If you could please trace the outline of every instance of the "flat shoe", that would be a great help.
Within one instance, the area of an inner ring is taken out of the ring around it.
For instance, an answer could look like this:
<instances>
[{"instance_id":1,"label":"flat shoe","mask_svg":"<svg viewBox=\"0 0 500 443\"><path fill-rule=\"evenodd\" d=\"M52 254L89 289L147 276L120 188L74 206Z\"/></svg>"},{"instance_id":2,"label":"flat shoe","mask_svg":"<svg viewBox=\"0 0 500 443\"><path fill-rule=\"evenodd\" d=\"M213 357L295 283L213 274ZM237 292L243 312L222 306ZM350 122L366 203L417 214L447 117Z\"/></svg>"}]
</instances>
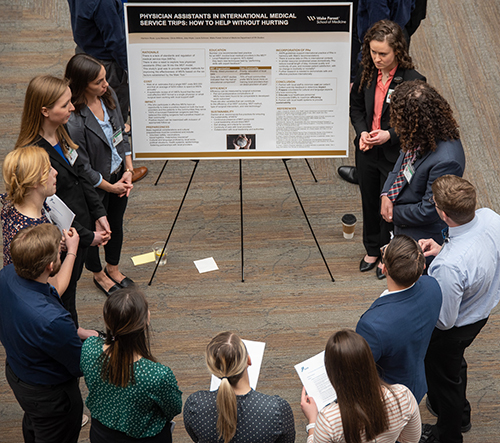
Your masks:
<instances>
[{"instance_id":1,"label":"flat shoe","mask_svg":"<svg viewBox=\"0 0 500 443\"><path fill-rule=\"evenodd\" d=\"M369 263L364 260L364 258L361 259L360 266L359 265L360 272L365 272L369 271L373 269L377 266L378 259L374 262L373 263Z\"/></svg>"},{"instance_id":2,"label":"flat shoe","mask_svg":"<svg viewBox=\"0 0 500 443\"><path fill-rule=\"evenodd\" d=\"M108 297L113 293L120 289L122 288L117 284L114 285L107 291L101 286L95 278L93 278L93 281L96 287L99 289Z\"/></svg>"},{"instance_id":3,"label":"flat shoe","mask_svg":"<svg viewBox=\"0 0 500 443\"><path fill-rule=\"evenodd\" d=\"M135 284L135 282L131 279L127 277L126 277L120 282L118 282L110 276L106 268L104 268L104 271L107 277L109 278L118 285L123 288L131 286Z\"/></svg>"}]
</instances>

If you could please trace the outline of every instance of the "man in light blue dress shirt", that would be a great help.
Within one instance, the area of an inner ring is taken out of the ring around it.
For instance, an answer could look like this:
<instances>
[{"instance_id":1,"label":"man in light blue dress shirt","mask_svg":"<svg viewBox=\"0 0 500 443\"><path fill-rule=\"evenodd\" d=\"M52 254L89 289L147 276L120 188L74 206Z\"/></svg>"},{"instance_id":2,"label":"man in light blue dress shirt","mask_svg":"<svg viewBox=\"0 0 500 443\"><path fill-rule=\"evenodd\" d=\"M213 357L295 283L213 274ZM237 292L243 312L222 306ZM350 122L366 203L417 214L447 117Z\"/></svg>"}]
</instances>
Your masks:
<instances>
[{"instance_id":1,"label":"man in light blue dress shirt","mask_svg":"<svg viewBox=\"0 0 500 443\"><path fill-rule=\"evenodd\" d=\"M431 339L425 361L428 390L428 405L439 418L435 426L424 424L422 442L459 443L463 441L462 433L470 430L470 405L466 398L467 364L464 358L464 351L472 342L486 323L491 312L500 299L500 215L487 208L476 210L476 192L474 186L466 180L452 175L445 175L435 180L432 186L434 202L439 215L449 228L442 248L433 240L421 240L420 244L425 254L436 256L429 269L429 274L437 280L442 290L443 300L438 322Z\"/></svg>"}]
</instances>

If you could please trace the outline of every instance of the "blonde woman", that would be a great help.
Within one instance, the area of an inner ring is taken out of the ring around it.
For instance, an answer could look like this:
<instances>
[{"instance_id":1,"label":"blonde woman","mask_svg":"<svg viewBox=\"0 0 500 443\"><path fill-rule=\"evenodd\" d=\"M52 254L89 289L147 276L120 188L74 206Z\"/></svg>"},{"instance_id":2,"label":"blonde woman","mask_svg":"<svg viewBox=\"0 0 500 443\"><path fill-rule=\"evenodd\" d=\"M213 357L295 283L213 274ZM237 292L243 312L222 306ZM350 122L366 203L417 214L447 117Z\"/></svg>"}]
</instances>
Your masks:
<instances>
[{"instance_id":1,"label":"blonde woman","mask_svg":"<svg viewBox=\"0 0 500 443\"><path fill-rule=\"evenodd\" d=\"M12 263L12 258L10 252L10 245L13 238L18 231L27 227L51 222L49 209L45 204L45 199L56 192L57 171L51 167L49 157L45 150L36 146L28 146L21 150L14 150L7 155L3 164L3 177L7 193L0 195L0 200L2 207L0 215L2 226L3 241L4 267ZM75 229L71 228L69 232L63 230L66 253L66 257L57 276L49 278L49 282L55 287L59 294L64 293L69 283L77 253L79 237Z\"/></svg>"},{"instance_id":2,"label":"blonde woman","mask_svg":"<svg viewBox=\"0 0 500 443\"><path fill-rule=\"evenodd\" d=\"M184 425L193 442L218 443L222 441L226 443L291 443L295 441L295 431L293 415L290 405L280 397L267 395L255 391L250 387L247 369L252 363L243 342L236 334L229 332L221 332L206 347L206 363L210 373L222 379L218 391L199 391L191 395L187 400L184 407Z\"/></svg>"}]
</instances>

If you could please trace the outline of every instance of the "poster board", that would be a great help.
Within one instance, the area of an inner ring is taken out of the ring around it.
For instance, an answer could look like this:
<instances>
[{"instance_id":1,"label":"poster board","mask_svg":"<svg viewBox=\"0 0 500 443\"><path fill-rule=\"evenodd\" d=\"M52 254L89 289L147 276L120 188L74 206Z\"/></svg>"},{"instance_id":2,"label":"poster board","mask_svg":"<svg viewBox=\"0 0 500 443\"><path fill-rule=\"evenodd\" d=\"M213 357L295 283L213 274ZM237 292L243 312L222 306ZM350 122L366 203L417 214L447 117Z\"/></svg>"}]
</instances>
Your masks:
<instances>
[{"instance_id":1,"label":"poster board","mask_svg":"<svg viewBox=\"0 0 500 443\"><path fill-rule=\"evenodd\" d=\"M193 159L327 157L347 157L349 137L349 101L351 26L351 3L127 3L125 9L134 153L134 159Z\"/></svg>"}]
</instances>

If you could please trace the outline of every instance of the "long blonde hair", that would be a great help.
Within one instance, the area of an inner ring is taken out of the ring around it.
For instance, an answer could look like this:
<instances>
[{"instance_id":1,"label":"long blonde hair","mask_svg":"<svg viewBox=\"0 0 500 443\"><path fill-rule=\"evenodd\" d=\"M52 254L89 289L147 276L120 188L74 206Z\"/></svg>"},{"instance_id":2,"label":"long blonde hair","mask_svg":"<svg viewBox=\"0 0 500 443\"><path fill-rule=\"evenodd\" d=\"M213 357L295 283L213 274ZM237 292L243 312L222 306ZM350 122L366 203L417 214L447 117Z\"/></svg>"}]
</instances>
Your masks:
<instances>
[{"instance_id":1,"label":"long blonde hair","mask_svg":"<svg viewBox=\"0 0 500 443\"><path fill-rule=\"evenodd\" d=\"M34 78L30 81L26 92L21 122L21 127L19 136L15 146L15 149L27 146L32 144L39 138L44 119L42 112L43 107L51 109L66 90L68 86L68 81L49 75L42 75ZM75 150L78 146L72 141L63 125L57 128L56 133L59 141L62 142L61 147L65 153L67 145Z\"/></svg>"},{"instance_id":2,"label":"long blonde hair","mask_svg":"<svg viewBox=\"0 0 500 443\"><path fill-rule=\"evenodd\" d=\"M217 426L219 437L223 439L224 443L228 443L235 435L237 426L237 404L236 395L232 387L240 380L247 368L248 364L248 352L242 340L235 334L231 332L222 332L212 339L206 349L206 363L210 372L221 379L221 383L217 395L217 409L218 413Z\"/></svg>"},{"instance_id":3,"label":"long blonde hair","mask_svg":"<svg viewBox=\"0 0 500 443\"><path fill-rule=\"evenodd\" d=\"M27 146L22 149L17 149L10 152L6 157L3 164L3 177L7 192L7 198L14 204L21 204L29 191L39 184L43 186L47 183L51 167L51 165L48 153L43 148L36 146Z\"/></svg>"}]
</instances>

